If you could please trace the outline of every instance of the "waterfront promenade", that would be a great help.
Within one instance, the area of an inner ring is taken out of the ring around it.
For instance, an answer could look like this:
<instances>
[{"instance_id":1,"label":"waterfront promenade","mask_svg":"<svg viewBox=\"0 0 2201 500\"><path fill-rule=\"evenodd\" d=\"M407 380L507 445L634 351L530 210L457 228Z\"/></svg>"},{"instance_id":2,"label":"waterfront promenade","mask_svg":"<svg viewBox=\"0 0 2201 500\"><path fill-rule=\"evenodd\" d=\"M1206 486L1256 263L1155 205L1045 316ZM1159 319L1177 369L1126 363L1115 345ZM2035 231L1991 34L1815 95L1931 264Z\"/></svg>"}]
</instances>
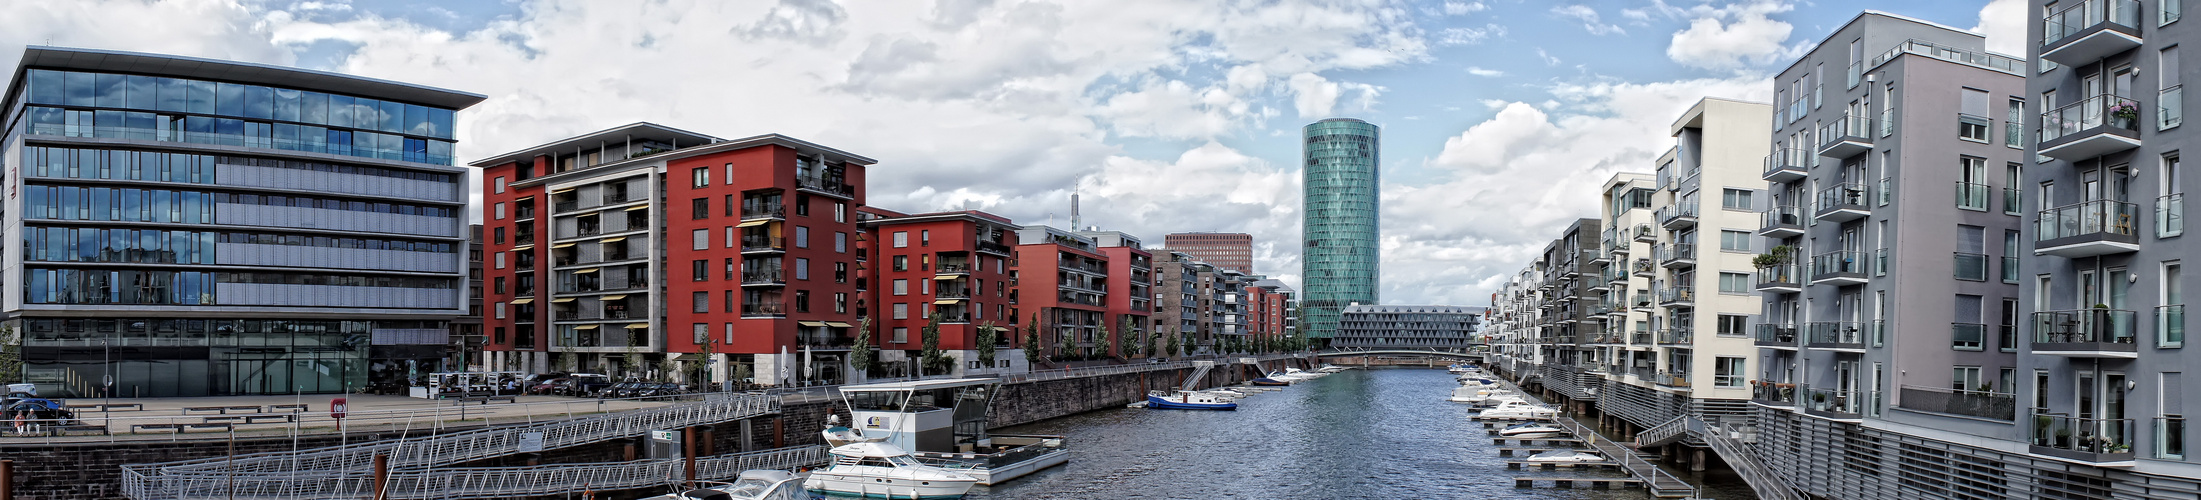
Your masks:
<instances>
[{"instance_id":1,"label":"waterfront promenade","mask_svg":"<svg viewBox=\"0 0 2201 500\"><path fill-rule=\"evenodd\" d=\"M339 433L339 420L329 411L332 398L345 397L347 409L341 424L343 434L426 431L452 428L531 423L587 415L664 406L671 402L663 399L602 399L559 396L517 396L508 402L467 402L378 395L323 395L299 396L237 396L169 398L80 398L63 400L87 428L55 433L44 423L26 422L29 432L18 432L10 421L0 436L0 444L107 442L111 441L252 438ZM110 404L111 410L84 407Z\"/></svg>"}]
</instances>

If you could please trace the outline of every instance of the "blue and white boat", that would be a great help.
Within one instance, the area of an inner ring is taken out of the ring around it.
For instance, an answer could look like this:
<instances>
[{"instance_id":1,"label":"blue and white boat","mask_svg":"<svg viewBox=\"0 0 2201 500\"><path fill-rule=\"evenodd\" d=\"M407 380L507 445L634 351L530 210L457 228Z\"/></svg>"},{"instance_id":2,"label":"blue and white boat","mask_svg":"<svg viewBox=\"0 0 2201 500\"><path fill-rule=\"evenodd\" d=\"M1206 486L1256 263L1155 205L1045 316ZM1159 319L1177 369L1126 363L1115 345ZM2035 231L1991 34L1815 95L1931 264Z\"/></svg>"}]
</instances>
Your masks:
<instances>
[{"instance_id":1,"label":"blue and white boat","mask_svg":"<svg viewBox=\"0 0 2201 500\"><path fill-rule=\"evenodd\" d=\"M1147 409L1204 410L1233 410L1237 409L1237 404L1215 395L1198 392L1177 391L1166 395L1151 392L1147 397Z\"/></svg>"},{"instance_id":2,"label":"blue and white boat","mask_svg":"<svg viewBox=\"0 0 2201 500\"><path fill-rule=\"evenodd\" d=\"M1250 384L1256 386L1286 386L1291 385L1291 382L1267 377L1260 377L1250 381Z\"/></svg>"}]
</instances>

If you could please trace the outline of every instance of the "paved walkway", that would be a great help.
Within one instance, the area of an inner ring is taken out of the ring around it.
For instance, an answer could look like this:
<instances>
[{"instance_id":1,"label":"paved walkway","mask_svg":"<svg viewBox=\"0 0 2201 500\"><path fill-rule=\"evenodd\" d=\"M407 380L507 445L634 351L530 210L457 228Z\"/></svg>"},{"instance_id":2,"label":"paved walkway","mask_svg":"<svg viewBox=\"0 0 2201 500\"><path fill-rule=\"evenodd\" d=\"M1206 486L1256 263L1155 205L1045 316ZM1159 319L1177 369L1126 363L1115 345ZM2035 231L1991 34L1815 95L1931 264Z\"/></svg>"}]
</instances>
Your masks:
<instances>
[{"instance_id":1,"label":"paved walkway","mask_svg":"<svg viewBox=\"0 0 2201 500\"><path fill-rule=\"evenodd\" d=\"M27 435L15 433L11 422L0 422L0 445L47 442L101 442L115 440L227 439L233 431L236 437L307 436L338 433L338 423L329 412L332 395L302 396L246 396L151 398L79 398L62 401L65 405L136 404L143 408L71 408L78 419L91 426L104 425L110 435L100 435L95 431L78 432L71 436ZM604 400L558 396L519 396L512 402L461 402L378 395L344 395L348 410L341 429L347 433L376 432L456 426L523 423L597 413L663 406L669 403L661 400ZM181 432L159 426L186 426ZM230 424L228 429L210 424Z\"/></svg>"}]
</instances>

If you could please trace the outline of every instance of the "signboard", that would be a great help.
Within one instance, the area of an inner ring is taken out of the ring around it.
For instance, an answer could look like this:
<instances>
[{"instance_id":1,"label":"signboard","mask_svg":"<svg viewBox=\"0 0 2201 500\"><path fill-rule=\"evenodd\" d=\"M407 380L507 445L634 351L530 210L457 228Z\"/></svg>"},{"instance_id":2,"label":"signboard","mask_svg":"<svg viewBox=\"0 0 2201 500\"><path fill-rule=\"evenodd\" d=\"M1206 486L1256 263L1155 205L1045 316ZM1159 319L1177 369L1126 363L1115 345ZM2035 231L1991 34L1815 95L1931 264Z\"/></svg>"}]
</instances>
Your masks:
<instances>
[{"instance_id":1,"label":"signboard","mask_svg":"<svg viewBox=\"0 0 2201 500\"><path fill-rule=\"evenodd\" d=\"M518 451L524 453L539 452L543 451L544 445L544 432L525 432L520 434L518 445Z\"/></svg>"},{"instance_id":2,"label":"signboard","mask_svg":"<svg viewBox=\"0 0 2201 500\"><path fill-rule=\"evenodd\" d=\"M650 435L651 439L661 441L677 441L680 439L678 430L651 430Z\"/></svg>"}]
</instances>

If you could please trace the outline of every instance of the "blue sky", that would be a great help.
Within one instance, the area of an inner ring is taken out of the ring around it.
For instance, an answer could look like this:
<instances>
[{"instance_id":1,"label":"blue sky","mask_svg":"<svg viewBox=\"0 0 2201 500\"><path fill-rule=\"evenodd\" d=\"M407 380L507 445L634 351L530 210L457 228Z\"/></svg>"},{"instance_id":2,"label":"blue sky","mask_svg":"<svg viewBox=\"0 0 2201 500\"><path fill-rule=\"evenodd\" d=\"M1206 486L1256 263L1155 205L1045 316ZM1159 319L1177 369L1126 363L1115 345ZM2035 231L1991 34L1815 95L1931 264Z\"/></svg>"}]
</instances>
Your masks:
<instances>
[{"instance_id":1,"label":"blue sky","mask_svg":"<svg viewBox=\"0 0 2201 500\"><path fill-rule=\"evenodd\" d=\"M1250 231L1259 243L1255 270L1297 284L1299 126L1330 115L1361 118L1384 126L1384 303L1485 305L1488 292L1544 245L1568 219L1594 215L1595 184L1617 171L1644 171L1670 144L1665 125L1698 97L1768 99L1766 76L1864 9L1881 10L1984 33L1991 50L2020 54L2024 15L2017 0L1892 1L1688 0L801 0L503 1L86 0L0 3L0 64L30 43L172 53L291 65L446 87L489 95L490 100L460 114L461 158L477 158L618 124L651 121L726 137L781 133L875 157L871 204L904 212L980 208L1030 223L1065 223L1070 192L1083 193L1088 223L1159 239L1168 231Z\"/></svg>"}]
</instances>

